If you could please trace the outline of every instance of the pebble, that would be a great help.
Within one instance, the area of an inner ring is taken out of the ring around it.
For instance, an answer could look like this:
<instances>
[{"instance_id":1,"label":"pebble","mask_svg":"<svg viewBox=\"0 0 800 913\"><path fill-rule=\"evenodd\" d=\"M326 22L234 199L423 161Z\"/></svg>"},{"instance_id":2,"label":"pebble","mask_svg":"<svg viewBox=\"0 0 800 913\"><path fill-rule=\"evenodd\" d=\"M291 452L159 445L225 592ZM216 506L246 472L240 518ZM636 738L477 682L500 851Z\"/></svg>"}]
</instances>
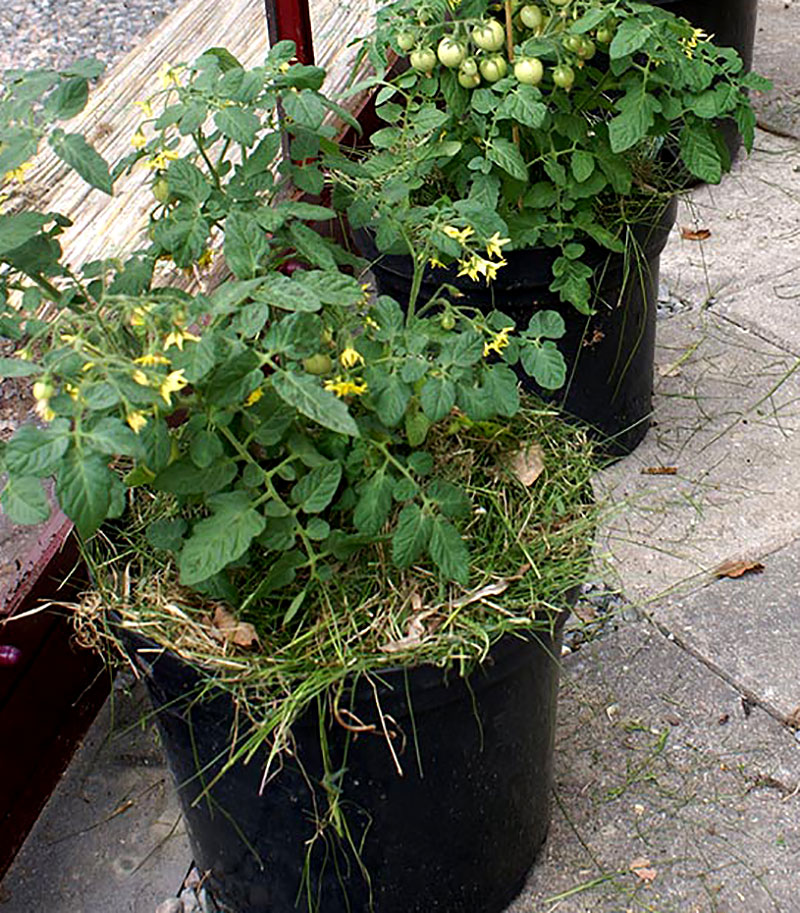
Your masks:
<instances>
[{"instance_id":1,"label":"pebble","mask_svg":"<svg viewBox=\"0 0 800 913\"><path fill-rule=\"evenodd\" d=\"M160 903L156 909L155 913L185 913L184 905L180 899L175 897L172 897Z\"/></svg>"}]
</instances>

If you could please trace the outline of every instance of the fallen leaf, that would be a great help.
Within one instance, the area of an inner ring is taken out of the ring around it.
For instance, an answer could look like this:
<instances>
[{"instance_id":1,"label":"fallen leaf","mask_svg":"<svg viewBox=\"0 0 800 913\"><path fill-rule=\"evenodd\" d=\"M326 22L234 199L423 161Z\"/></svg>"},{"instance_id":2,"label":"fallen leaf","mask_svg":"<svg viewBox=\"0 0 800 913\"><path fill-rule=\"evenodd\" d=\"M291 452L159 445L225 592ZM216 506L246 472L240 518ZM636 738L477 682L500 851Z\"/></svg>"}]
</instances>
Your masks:
<instances>
[{"instance_id":1,"label":"fallen leaf","mask_svg":"<svg viewBox=\"0 0 800 913\"><path fill-rule=\"evenodd\" d=\"M258 643L258 636L255 628L252 624L240 621L231 613L221 605L217 605L214 610L213 621L213 626L219 633L224 641L246 648L252 647Z\"/></svg>"},{"instance_id":2,"label":"fallen leaf","mask_svg":"<svg viewBox=\"0 0 800 913\"><path fill-rule=\"evenodd\" d=\"M652 868L650 860L645 857L640 857L631 861L629 865L630 870L636 874L642 881L649 883L655 880L657 873L656 869Z\"/></svg>"},{"instance_id":3,"label":"fallen leaf","mask_svg":"<svg viewBox=\"0 0 800 913\"><path fill-rule=\"evenodd\" d=\"M800 704L794 710L789 713L785 719L786 725L796 730L800 730Z\"/></svg>"},{"instance_id":4,"label":"fallen leaf","mask_svg":"<svg viewBox=\"0 0 800 913\"><path fill-rule=\"evenodd\" d=\"M544 455L541 447L537 444L531 444L511 456L508 467L523 485L530 487L542 473L544 469Z\"/></svg>"},{"instance_id":5,"label":"fallen leaf","mask_svg":"<svg viewBox=\"0 0 800 913\"><path fill-rule=\"evenodd\" d=\"M682 239L692 241L700 241L707 240L711 235L711 231L705 228L697 229L692 229L685 226L681 228L681 235Z\"/></svg>"},{"instance_id":6,"label":"fallen leaf","mask_svg":"<svg viewBox=\"0 0 800 913\"><path fill-rule=\"evenodd\" d=\"M584 338L582 342L582 347L590 348L596 345L605 338L605 334L600 329L594 328L591 338Z\"/></svg>"},{"instance_id":7,"label":"fallen leaf","mask_svg":"<svg viewBox=\"0 0 800 913\"><path fill-rule=\"evenodd\" d=\"M717 567L712 574L717 578L738 578L749 573L761 573L765 569L762 563L755 561L733 559L725 562Z\"/></svg>"},{"instance_id":8,"label":"fallen leaf","mask_svg":"<svg viewBox=\"0 0 800 913\"><path fill-rule=\"evenodd\" d=\"M677 467L671 466L655 466L653 467L645 467L640 470L641 474L650 475L673 475L677 474Z\"/></svg>"}]
</instances>

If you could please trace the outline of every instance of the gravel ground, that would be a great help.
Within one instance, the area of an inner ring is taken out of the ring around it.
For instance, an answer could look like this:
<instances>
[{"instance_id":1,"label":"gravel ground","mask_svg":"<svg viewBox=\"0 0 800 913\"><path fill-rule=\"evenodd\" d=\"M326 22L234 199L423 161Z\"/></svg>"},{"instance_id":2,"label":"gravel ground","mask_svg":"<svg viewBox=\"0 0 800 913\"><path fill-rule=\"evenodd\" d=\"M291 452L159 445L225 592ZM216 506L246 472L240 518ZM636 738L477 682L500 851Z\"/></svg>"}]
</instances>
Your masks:
<instances>
[{"instance_id":1,"label":"gravel ground","mask_svg":"<svg viewBox=\"0 0 800 913\"><path fill-rule=\"evenodd\" d=\"M96 56L110 66L129 51L177 5L176 0L61 0L4 0L0 4L0 32L2 39L0 46L0 69L12 67L62 66L82 57Z\"/></svg>"}]
</instances>

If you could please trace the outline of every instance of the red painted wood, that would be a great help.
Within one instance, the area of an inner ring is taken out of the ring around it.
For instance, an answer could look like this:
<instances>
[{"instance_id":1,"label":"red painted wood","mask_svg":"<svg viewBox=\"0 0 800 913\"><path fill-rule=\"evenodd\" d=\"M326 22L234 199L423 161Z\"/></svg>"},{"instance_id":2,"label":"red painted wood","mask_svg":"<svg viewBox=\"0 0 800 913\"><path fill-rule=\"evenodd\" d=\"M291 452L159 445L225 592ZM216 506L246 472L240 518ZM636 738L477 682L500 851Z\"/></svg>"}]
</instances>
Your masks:
<instances>
[{"instance_id":1,"label":"red painted wood","mask_svg":"<svg viewBox=\"0 0 800 913\"><path fill-rule=\"evenodd\" d=\"M281 40L293 40L297 48L296 57L303 64L314 64L314 57L312 32L308 0L265 0L269 39L271 46Z\"/></svg>"}]
</instances>

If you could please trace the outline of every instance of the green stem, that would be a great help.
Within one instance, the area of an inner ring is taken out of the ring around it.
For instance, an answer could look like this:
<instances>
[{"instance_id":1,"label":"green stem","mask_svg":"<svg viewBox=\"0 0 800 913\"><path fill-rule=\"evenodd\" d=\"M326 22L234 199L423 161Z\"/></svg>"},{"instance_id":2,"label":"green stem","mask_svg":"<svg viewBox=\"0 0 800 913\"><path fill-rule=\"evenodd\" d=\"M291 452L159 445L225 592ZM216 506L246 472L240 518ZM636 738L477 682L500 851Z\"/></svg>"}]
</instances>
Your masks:
<instances>
[{"instance_id":1,"label":"green stem","mask_svg":"<svg viewBox=\"0 0 800 913\"><path fill-rule=\"evenodd\" d=\"M209 170L212 178L217 189L222 191L222 186L215 168L208 156L204 146L202 129L198 129L194 134L192 134L199 151Z\"/></svg>"}]
</instances>

